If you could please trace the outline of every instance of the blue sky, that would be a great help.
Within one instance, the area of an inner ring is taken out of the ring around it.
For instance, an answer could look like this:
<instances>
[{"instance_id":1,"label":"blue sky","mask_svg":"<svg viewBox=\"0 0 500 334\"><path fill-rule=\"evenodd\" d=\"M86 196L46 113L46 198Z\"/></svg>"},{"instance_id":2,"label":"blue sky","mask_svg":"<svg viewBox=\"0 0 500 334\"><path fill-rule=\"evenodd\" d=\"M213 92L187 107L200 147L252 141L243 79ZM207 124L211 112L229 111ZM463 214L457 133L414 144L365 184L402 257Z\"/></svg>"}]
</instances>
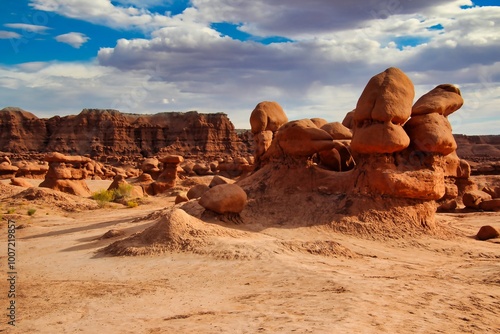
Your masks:
<instances>
[{"instance_id":1,"label":"blue sky","mask_svg":"<svg viewBox=\"0 0 500 334\"><path fill-rule=\"evenodd\" d=\"M254 106L262 100L275 100L283 106L290 119L321 117L331 121L341 121L346 113L354 108L356 101L369 78L391 66L402 68L414 83L418 97L439 84L452 83L460 85L465 101L464 107L450 117L454 132L470 134L500 134L498 110L500 99L500 1L439 0L361 1L318 0L310 1L293 0L253 1L218 0L167 1L155 0L3 0L0 15L0 106L17 106L43 117L78 113L84 108L115 108L124 112L147 113L173 111L226 112L237 128L249 128L248 117Z\"/></svg>"}]
</instances>

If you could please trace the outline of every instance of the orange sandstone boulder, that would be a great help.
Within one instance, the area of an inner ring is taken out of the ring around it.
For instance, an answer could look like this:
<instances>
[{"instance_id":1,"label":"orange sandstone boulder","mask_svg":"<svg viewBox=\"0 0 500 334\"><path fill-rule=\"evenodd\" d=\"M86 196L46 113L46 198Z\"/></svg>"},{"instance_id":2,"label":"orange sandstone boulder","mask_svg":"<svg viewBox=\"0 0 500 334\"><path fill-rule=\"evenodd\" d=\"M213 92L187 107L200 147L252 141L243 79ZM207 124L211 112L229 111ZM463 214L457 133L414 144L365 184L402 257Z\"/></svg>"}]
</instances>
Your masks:
<instances>
[{"instance_id":1,"label":"orange sandstone boulder","mask_svg":"<svg viewBox=\"0 0 500 334\"><path fill-rule=\"evenodd\" d=\"M391 67L380 73L372 77L366 86L357 103L353 118L357 124L366 120L372 120L380 122L392 122L396 124L403 124L410 116L415 93L413 84L409 78L398 68Z\"/></svg>"},{"instance_id":2,"label":"orange sandstone boulder","mask_svg":"<svg viewBox=\"0 0 500 334\"><path fill-rule=\"evenodd\" d=\"M251 130L253 134L255 134L264 131L270 131L275 132L280 126L289 121L284 111L280 105L276 102L270 101L264 101L259 103L258 103L252 112L250 118Z\"/></svg>"},{"instance_id":3,"label":"orange sandstone boulder","mask_svg":"<svg viewBox=\"0 0 500 334\"><path fill-rule=\"evenodd\" d=\"M352 133L349 128L348 128L341 123L339 122L330 122L332 123L327 123L320 127L323 130L330 134L334 140L352 139Z\"/></svg>"},{"instance_id":4,"label":"orange sandstone boulder","mask_svg":"<svg viewBox=\"0 0 500 334\"><path fill-rule=\"evenodd\" d=\"M240 213L244 208L247 202L247 194L241 187L235 184L221 184L223 185L218 185L212 188L203 194L199 200L199 204L205 208L221 214L228 213Z\"/></svg>"},{"instance_id":5,"label":"orange sandstone boulder","mask_svg":"<svg viewBox=\"0 0 500 334\"><path fill-rule=\"evenodd\" d=\"M481 227L476 236L477 239L482 241L499 237L500 236L500 232L495 227L488 225Z\"/></svg>"},{"instance_id":6,"label":"orange sandstone boulder","mask_svg":"<svg viewBox=\"0 0 500 334\"><path fill-rule=\"evenodd\" d=\"M412 108L412 116L421 115L432 113L437 113L446 117L463 106L464 101L461 95L459 88L451 84L441 84L419 98Z\"/></svg>"},{"instance_id":7,"label":"orange sandstone boulder","mask_svg":"<svg viewBox=\"0 0 500 334\"><path fill-rule=\"evenodd\" d=\"M416 150L447 155L456 150L457 145L452 133L451 125L446 117L437 113L426 114L414 116L406 123L404 127L410 138L413 146Z\"/></svg>"},{"instance_id":8,"label":"orange sandstone boulder","mask_svg":"<svg viewBox=\"0 0 500 334\"><path fill-rule=\"evenodd\" d=\"M322 118L311 118L310 120L319 128L320 128L326 124L328 123L328 121Z\"/></svg>"},{"instance_id":9,"label":"orange sandstone boulder","mask_svg":"<svg viewBox=\"0 0 500 334\"><path fill-rule=\"evenodd\" d=\"M462 201L463 199L463 204L468 208L477 209L481 208L480 207L481 202L485 201L490 200L492 199L490 195L482 191L478 190L472 190L474 191L469 191L464 193L463 196Z\"/></svg>"},{"instance_id":10,"label":"orange sandstone boulder","mask_svg":"<svg viewBox=\"0 0 500 334\"><path fill-rule=\"evenodd\" d=\"M351 142L351 149L358 153L370 154L373 153L392 153L401 151L408 147L410 143L410 139L402 127L391 122L387 122L383 123L367 123L359 127L359 123L355 128L354 135Z\"/></svg>"}]
</instances>

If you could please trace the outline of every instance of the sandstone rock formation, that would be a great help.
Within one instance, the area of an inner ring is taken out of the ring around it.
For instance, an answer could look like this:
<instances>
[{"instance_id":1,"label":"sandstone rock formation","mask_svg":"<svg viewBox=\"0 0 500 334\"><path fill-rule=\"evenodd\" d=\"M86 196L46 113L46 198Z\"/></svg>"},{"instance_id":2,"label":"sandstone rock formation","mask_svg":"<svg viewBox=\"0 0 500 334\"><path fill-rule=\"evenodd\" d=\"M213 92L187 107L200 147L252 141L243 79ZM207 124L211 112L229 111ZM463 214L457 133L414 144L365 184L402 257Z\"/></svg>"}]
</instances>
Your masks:
<instances>
[{"instance_id":1,"label":"sandstone rock formation","mask_svg":"<svg viewBox=\"0 0 500 334\"><path fill-rule=\"evenodd\" d=\"M159 159L163 166L163 170L156 180L152 185L154 194L160 194L173 187L176 185L177 177L177 173L179 165L184 161L184 157L177 155L168 155Z\"/></svg>"},{"instance_id":2,"label":"sandstone rock formation","mask_svg":"<svg viewBox=\"0 0 500 334\"><path fill-rule=\"evenodd\" d=\"M247 195L243 189L236 184L222 184L213 187L206 191L199 199L199 204L205 208L220 214L233 213L239 214L244 208L247 202Z\"/></svg>"},{"instance_id":3,"label":"sandstone rock formation","mask_svg":"<svg viewBox=\"0 0 500 334\"><path fill-rule=\"evenodd\" d=\"M486 225L481 227L476 236L477 239L482 241L499 237L500 236L500 232L495 227L488 225Z\"/></svg>"},{"instance_id":4,"label":"sandstone rock formation","mask_svg":"<svg viewBox=\"0 0 500 334\"><path fill-rule=\"evenodd\" d=\"M90 190L85 181L90 174L87 165L91 163L91 159L86 157L78 156L66 156L60 153L55 152L46 155L45 159L49 164L49 169L44 180L39 187L43 187L85 197L90 196Z\"/></svg>"},{"instance_id":5,"label":"sandstone rock formation","mask_svg":"<svg viewBox=\"0 0 500 334\"><path fill-rule=\"evenodd\" d=\"M17 153L24 152L58 152L74 155L89 155L97 160L100 156L122 155L140 155L147 156L159 153L186 155L190 154L207 156L225 153L231 155L249 151L250 143L242 141L236 133L233 125L224 113L204 114L193 111L183 113L179 112L152 114L128 114L109 109L83 109L80 114L61 117L55 116L49 119L38 118L33 114L18 108L9 107L0 110L0 151Z\"/></svg>"}]
</instances>

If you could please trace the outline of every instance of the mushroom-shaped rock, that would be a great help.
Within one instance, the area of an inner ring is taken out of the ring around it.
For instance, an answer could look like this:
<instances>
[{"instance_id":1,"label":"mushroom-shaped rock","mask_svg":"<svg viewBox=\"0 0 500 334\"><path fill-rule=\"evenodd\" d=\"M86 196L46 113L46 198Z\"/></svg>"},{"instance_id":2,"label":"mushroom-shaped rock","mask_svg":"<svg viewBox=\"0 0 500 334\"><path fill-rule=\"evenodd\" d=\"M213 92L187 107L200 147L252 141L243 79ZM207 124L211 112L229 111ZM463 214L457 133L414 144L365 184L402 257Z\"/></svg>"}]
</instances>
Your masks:
<instances>
[{"instance_id":1,"label":"mushroom-shaped rock","mask_svg":"<svg viewBox=\"0 0 500 334\"><path fill-rule=\"evenodd\" d=\"M252 112L250 118L251 130L253 134L256 134L263 131L270 131L275 132L280 126L289 121L284 111L280 105L276 102L272 101L264 101L259 103L258 103Z\"/></svg>"},{"instance_id":2,"label":"mushroom-shaped rock","mask_svg":"<svg viewBox=\"0 0 500 334\"><path fill-rule=\"evenodd\" d=\"M404 127L410 138L414 148L419 151L438 153L446 156L456 150L457 144L453 136L451 125L446 117L437 113L426 114L414 116L406 123Z\"/></svg>"},{"instance_id":3,"label":"mushroom-shaped rock","mask_svg":"<svg viewBox=\"0 0 500 334\"><path fill-rule=\"evenodd\" d=\"M440 84L432 90L420 97L412 107L412 116L433 113L437 113L446 117L463 106L464 101L457 86L450 84Z\"/></svg>"},{"instance_id":4,"label":"mushroom-shaped rock","mask_svg":"<svg viewBox=\"0 0 500 334\"><path fill-rule=\"evenodd\" d=\"M486 225L481 227L476 236L477 239L482 241L499 237L500 235L499 231L495 227L488 225Z\"/></svg>"},{"instance_id":5,"label":"mushroom-shaped rock","mask_svg":"<svg viewBox=\"0 0 500 334\"><path fill-rule=\"evenodd\" d=\"M328 150L334 148L333 139L326 131L319 129L308 119L304 119L300 120L292 121L283 125L277 133L274 141L273 142L281 148L284 153L290 156L301 157L308 157L318 152Z\"/></svg>"},{"instance_id":6,"label":"mushroom-shaped rock","mask_svg":"<svg viewBox=\"0 0 500 334\"><path fill-rule=\"evenodd\" d=\"M391 68L372 77L366 86L359 99L353 117L354 123L351 147L353 151L366 154L375 153L392 153L400 151L409 146L410 140L401 126L410 118L414 94L414 88L410 79L400 70L396 68Z\"/></svg>"},{"instance_id":7,"label":"mushroom-shaped rock","mask_svg":"<svg viewBox=\"0 0 500 334\"><path fill-rule=\"evenodd\" d=\"M348 128L341 123L339 122L330 122L332 123L327 123L325 124L321 127L320 128L325 131L331 135L333 139L337 140L350 139L352 138L352 133L349 128Z\"/></svg>"},{"instance_id":8,"label":"mushroom-shaped rock","mask_svg":"<svg viewBox=\"0 0 500 334\"><path fill-rule=\"evenodd\" d=\"M222 214L227 213L240 213L244 208L247 202L247 194L241 187L236 184L222 184L211 188L200 197L199 204L206 209Z\"/></svg>"}]
</instances>

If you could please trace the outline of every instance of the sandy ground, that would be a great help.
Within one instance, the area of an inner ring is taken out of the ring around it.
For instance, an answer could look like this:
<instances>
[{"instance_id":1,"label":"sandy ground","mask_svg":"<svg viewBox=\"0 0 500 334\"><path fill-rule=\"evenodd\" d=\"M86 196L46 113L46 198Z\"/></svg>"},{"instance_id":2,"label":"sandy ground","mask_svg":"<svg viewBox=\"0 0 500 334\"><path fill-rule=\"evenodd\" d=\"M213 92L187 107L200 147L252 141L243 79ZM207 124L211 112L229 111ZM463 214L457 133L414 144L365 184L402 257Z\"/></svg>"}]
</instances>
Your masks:
<instances>
[{"instance_id":1,"label":"sandy ground","mask_svg":"<svg viewBox=\"0 0 500 334\"><path fill-rule=\"evenodd\" d=\"M427 238L372 241L334 233L324 227L268 228L258 232L246 233L246 237L230 243L222 258L216 248L206 254L179 253L134 257L105 257L96 251L123 237L102 240L97 239L111 229L123 230L128 236L153 224L151 220L133 220L173 204L173 198L154 198L135 208L116 207L80 212L67 212L40 210L31 217L24 215L12 215L18 225L28 226L16 230L16 327L7 325L7 222L4 218L0 223L0 306L2 310L0 332L13 333L500 333L500 238L484 242L472 238L481 225L500 226L500 213L437 214L437 221L457 231L457 238L450 240ZM343 246L350 251L314 254L314 245L326 245L330 243ZM311 244L310 253L297 246ZM246 230L245 225L235 225L233 229ZM103 186L94 184L94 189Z\"/></svg>"}]
</instances>

